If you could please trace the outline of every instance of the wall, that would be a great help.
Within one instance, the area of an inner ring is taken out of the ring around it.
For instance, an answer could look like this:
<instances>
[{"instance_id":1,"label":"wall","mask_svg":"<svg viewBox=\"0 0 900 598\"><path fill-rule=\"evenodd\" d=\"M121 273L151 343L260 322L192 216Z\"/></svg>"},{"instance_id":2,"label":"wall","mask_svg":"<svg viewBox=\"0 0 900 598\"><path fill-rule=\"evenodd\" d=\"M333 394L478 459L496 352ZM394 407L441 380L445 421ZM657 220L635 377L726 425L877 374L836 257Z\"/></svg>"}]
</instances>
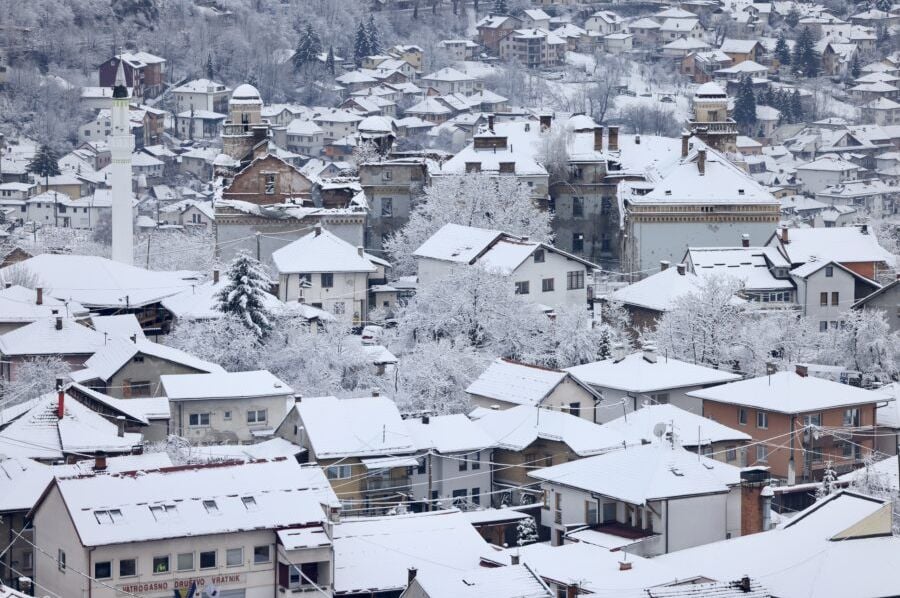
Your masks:
<instances>
[{"instance_id":1,"label":"wall","mask_svg":"<svg viewBox=\"0 0 900 598\"><path fill-rule=\"evenodd\" d=\"M0 515L0 537L5 545L9 545L7 553L0 557L0 582L17 589L19 576L34 577L34 560L40 556L28 542L34 542L33 532L26 529L25 517L28 511L20 511L18 512L5 512ZM17 539L17 534L21 534L21 538ZM27 564L30 559L31 564Z\"/></svg>"},{"instance_id":2,"label":"wall","mask_svg":"<svg viewBox=\"0 0 900 598\"><path fill-rule=\"evenodd\" d=\"M137 361L133 358L111 377L106 386L104 393L117 398L127 398L145 396L162 396L159 386L160 376L165 375L205 373L204 371L158 358L140 354L136 357L143 357L143 361ZM150 394L137 394L130 389L131 382L150 382L151 390Z\"/></svg>"},{"instance_id":3,"label":"wall","mask_svg":"<svg viewBox=\"0 0 900 598\"><path fill-rule=\"evenodd\" d=\"M581 263L570 259L549 250L544 250L545 261L536 263L532 254L509 276L511 284L521 281L529 281L529 294L521 297L532 302L559 308L570 306L587 306L587 288L590 273L587 267ZM570 270L583 272L584 284L580 289L567 289L567 274ZM542 280L551 277L554 281L554 290L549 292L542 292Z\"/></svg>"},{"instance_id":4,"label":"wall","mask_svg":"<svg viewBox=\"0 0 900 598\"><path fill-rule=\"evenodd\" d=\"M900 309L897 308L900 303L900 285L894 285L866 303L864 309L883 310L892 333L900 329Z\"/></svg>"},{"instance_id":5,"label":"wall","mask_svg":"<svg viewBox=\"0 0 900 598\"><path fill-rule=\"evenodd\" d=\"M193 442L248 443L255 440L251 434L252 430L272 429L280 423L284 417L289 398L283 395L277 396L254 398L189 400L183 401L169 400L172 414L172 433L181 435ZM247 424L247 412L253 409L267 409L267 421L261 424ZM193 427L189 425L189 416L193 413L210 413L209 427ZM230 412L230 419L225 419L226 412Z\"/></svg>"},{"instance_id":6,"label":"wall","mask_svg":"<svg viewBox=\"0 0 900 598\"><path fill-rule=\"evenodd\" d=\"M89 571L88 553L81 544L58 489L54 486L47 495L34 517L34 541L36 546L51 556L47 556L35 550L35 582L41 585L43 590L59 596L87 596L88 588L85 579L73 571L60 572L56 560L59 548L65 551L67 568L85 572Z\"/></svg>"},{"instance_id":7,"label":"wall","mask_svg":"<svg viewBox=\"0 0 900 598\"><path fill-rule=\"evenodd\" d=\"M320 304L323 309L335 313L344 313L352 316L356 319L366 319L368 273L360 272L334 272L333 276L333 287L322 287L321 280L321 273L311 273L309 277L310 287L302 289L303 304ZM279 279L279 297L285 302L297 302L301 294L300 281L300 274L280 274Z\"/></svg>"},{"instance_id":8,"label":"wall","mask_svg":"<svg viewBox=\"0 0 900 598\"><path fill-rule=\"evenodd\" d=\"M438 497L445 500L440 507L447 508L451 507L453 491L465 491L468 503L478 503L484 506L491 506L491 465L492 449L485 449L481 451L444 455L436 454L431 457L432 473L432 490L437 492ZM418 459L425 464L425 473L419 473L414 467L411 479L413 496L416 501L428 498L427 456L422 456ZM460 466L464 459L467 467L461 471Z\"/></svg>"},{"instance_id":9,"label":"wall","mask_svg":"<svg viewBox=\"0 0 900 598\"><path fill-rule=\"evenodd\" d=\"M820 322L840 322L845 320L844 313L849 310L854 302L855 277L838 267L833 267L833 277L826 276L827 265L805 279L794 278L798 288L798 300L805 316L809 317L818 327ZM832 305L832 294L835 292L839 293L839 302L837 306ZM827 306L820 305L820 296L823 292L827 294Z\"/></svg>"}]
</instances>

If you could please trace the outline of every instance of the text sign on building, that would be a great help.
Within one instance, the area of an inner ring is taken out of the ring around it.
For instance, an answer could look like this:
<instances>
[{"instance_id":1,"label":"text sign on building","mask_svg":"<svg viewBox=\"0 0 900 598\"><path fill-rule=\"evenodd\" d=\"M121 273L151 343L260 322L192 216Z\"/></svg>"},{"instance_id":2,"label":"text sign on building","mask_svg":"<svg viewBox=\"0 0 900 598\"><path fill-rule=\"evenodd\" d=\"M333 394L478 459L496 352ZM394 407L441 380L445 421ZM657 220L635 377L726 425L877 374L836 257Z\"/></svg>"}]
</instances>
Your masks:
<instances>
[{"instance_id":1,"label":"text sign on building","mask_svg":"<svg viewBox=\"0 0 900 598\"><path fill-rule=\"evenodd\" d=\"M234 573L233 574L213 575L205 577L195 577L179 579L138 582L118 585L117 589L124 593L137 594L161 592L171 592L181 589L189 589L195 584L198 591L195 595L199 596L199 590L209 585L218 586L242 583L246 580L244 574Z\"/></svg>"}]
</instances>

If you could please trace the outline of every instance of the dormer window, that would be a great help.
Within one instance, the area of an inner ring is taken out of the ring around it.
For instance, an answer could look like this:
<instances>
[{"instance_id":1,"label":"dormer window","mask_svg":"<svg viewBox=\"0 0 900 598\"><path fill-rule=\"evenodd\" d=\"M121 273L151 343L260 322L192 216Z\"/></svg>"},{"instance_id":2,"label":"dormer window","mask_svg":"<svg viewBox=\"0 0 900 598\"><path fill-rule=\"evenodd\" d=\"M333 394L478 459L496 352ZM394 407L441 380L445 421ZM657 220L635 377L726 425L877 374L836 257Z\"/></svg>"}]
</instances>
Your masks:
<instances>
[{"instance_id":1,"label":"dormer window","mask_svg":"<svg viewBox=\"0 0 900 598\"><path fill-rule=\"evenodd\" d=\"M502 174L515 174L515 162L499 162L499 172Z\"/></svg>"},{"instance_id":2,"label":"dormer window","mask_svg":"<svg viewBox=\"0 0 900 598\"><path fill-rule=\"evenodd\" d=\"M121 510L117 509L112 509L110 510L99 510L94 512L95 518L100 525L108 525L118 523L122 521L123 517Z\"/></svg>"},{"instance_id":3,"label":"dormer window","mask_svg":"<svg viewBox=\"0 0 900 598\"><path fill-rule=\"evenodd\" d=\"M207 513L215 515L219 513L217 504L215 500L204 500L203 505Z\"/></svg>"},{"instance_id":4,"label":"dormer window","mask_svg":"<svg viewBox=\"0 0 900 598\"><path fill-rule=\"evenodd\" d=\"M149 507L151 513L156 521L162 521L174 517L177 512L177 509L175 505L155 505Z\"/></svg>"},{"instance_id":5,"label":"dormer window","mask_svg":"<svg viewBox=\"0 0 900 598\"><path fill-rule=\"evenodd\" d=\"M481 172L481 162L466 162L465 167L465 173L474 173Z\"/></svg>"},{"instance_id":6,"label":"dormer window","mask_svg":"<svg viewBox=\"0 0 900 598\"><path fill-rule=\"evenodd\" d=\"M250 511L257 509L257 504L253 496L245 496L241 498L242 503L247 510Z\"/></svg>"}]
</instances>

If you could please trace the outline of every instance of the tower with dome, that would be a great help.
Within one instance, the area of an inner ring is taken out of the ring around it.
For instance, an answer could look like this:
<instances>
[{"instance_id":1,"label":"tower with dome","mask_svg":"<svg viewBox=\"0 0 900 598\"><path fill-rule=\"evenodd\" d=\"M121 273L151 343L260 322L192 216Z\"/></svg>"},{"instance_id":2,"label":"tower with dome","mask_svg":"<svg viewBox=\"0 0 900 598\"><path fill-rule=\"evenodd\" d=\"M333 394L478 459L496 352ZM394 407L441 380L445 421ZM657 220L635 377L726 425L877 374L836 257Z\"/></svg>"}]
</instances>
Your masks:
<instances>
[{"instance_id":1,"label":"tower with dome","mask_svg":"<svg viewBox=\"0 0 900 598\"><path fill-rule=\"evenodd\" d=\"M694 117L689 121L691 133L712 148L722 152L731 153L737 153L737 145L738 128L734 119L729 116L729 98L721 86L714 82L707 82L697 88L693 98Z\"/></svg>"},{"instance_id":2,"label":"tower with dome","mask_svg":"<svg viewBox=\"0 0 900 598\"><path fill-rule=\"evenodd\" d=\"M228 119L224 122L222 136L224 153L234 159L240 161L244 160L256 144L268 137L270 133L270 123L261 117L261 111L263 104L259 91L253 86L248 84L241 84L233 91L229 104Z\"/></svg>"}]
</instances>

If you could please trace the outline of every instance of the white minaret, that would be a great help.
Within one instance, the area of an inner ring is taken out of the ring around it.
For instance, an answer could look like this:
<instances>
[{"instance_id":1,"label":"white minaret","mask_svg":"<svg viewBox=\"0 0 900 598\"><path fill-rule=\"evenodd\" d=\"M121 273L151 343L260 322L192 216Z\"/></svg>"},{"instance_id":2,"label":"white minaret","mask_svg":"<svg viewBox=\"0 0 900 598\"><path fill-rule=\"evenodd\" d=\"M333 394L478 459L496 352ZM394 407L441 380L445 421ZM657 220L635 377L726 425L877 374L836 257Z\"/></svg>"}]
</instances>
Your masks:
<instances>
[{"instance_id":1,"label":"white minaret","mask_svg":"<svg viewBox=\"0 0 900 598\"><path fill-rule=\"evenodd\" d=\"M112 221L112 260L131 265L133 261L133 217L132 194L132 154L135 145L134 138L130 131L129 114L130 95L126 84L122 59L120 55L113 93L111 116L111 134L109 141L111 160Z\"/></svg>"}]
</instances>

